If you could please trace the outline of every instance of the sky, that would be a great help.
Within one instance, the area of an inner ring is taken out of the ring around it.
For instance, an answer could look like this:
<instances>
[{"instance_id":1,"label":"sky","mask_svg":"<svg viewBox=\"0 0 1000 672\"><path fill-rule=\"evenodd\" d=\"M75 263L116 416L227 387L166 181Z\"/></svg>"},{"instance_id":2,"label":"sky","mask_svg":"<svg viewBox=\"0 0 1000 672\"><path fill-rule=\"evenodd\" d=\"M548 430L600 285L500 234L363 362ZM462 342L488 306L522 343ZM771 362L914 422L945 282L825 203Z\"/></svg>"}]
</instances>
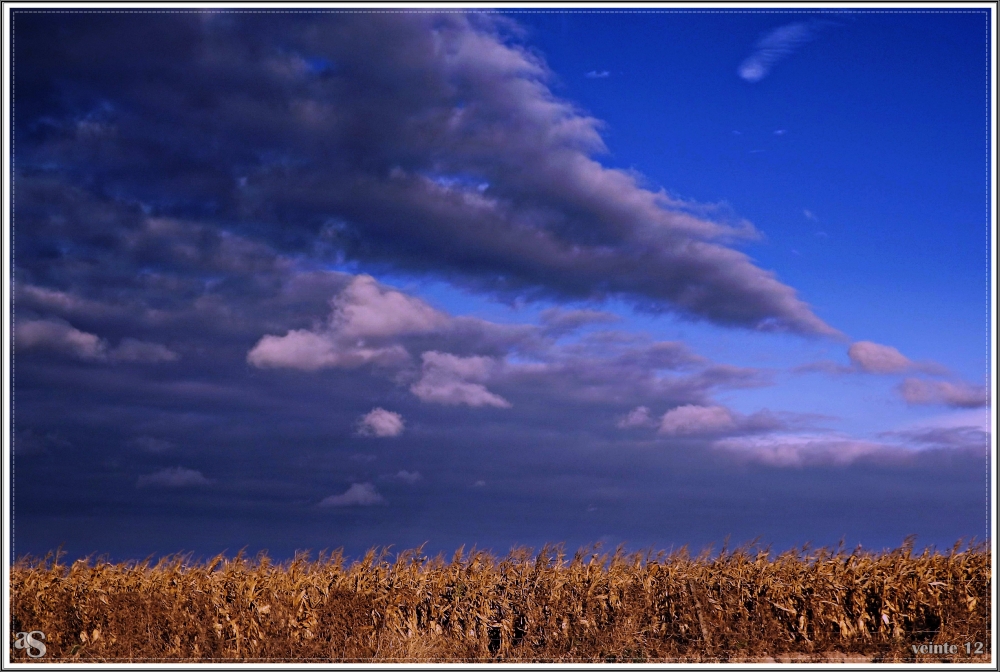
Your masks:
<instances>
[{"instance_id":1,"label":"sky","mask_svg":"<svg viewBox=\"0 0 1000 672\"><path fill-rule=\"evenodd\" d=\"M759 543L781 549L808 544L892 548L908 537L939 547L990 535L990 336L989 11L789 11L276 13L14 13L13 123L12 558L54 550L124 559L178 553L267 552L282 559L303 550L423 547L429 552L565 543L668 549Z\"/></svg>"}]
</instances>

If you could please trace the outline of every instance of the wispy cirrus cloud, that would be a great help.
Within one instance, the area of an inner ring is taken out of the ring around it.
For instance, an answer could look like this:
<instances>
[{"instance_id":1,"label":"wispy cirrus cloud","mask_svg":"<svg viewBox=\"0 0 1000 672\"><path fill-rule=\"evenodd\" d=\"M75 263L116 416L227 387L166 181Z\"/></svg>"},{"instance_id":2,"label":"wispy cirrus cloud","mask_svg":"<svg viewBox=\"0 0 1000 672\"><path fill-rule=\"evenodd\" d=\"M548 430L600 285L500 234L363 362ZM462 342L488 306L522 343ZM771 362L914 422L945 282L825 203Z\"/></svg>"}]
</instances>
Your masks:
<instances>
[{"instance_id":1,"label":"wispy cirrus cloud","mask_svg":"<svg viewBox=\"0 0 1000 672\"><path fill-rule=\"evenodd\" d=\"M820 23L816 22L796 22L781 26L771 31L758 40L753 51L740 65L738 69L739 76L745 80L752 83L758 82L767 76L776 63L788 56L804 44L815 38L818 32Z\"/></svg>"}]
</instances>

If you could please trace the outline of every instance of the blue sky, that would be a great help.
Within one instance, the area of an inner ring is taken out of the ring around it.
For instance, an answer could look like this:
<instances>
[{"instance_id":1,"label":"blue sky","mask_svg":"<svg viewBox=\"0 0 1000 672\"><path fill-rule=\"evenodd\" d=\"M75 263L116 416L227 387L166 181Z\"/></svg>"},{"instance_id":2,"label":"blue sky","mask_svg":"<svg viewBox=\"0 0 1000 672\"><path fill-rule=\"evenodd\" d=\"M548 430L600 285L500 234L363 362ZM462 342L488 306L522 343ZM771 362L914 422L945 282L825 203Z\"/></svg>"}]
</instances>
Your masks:
<instances>
[{"instance_id":1,"label":"blue sky","mask_svg":"<svg viewBox=\"0 0 1000 672\"><path fill-rule=\"evenodd\" d=\"M297 549L479 545L503 551L515 544L617 542L662 548L757 539L782 547L809 542L893 546L912 533L928 545L987 535L989 420L989 72L986 12L749 11L553 12L278 16L272 21L230 13L18 15L15 293L15 555L54 549L128 557L187 550L207 554L246 547L286 555Z\"/></svg>"}]
</instances>

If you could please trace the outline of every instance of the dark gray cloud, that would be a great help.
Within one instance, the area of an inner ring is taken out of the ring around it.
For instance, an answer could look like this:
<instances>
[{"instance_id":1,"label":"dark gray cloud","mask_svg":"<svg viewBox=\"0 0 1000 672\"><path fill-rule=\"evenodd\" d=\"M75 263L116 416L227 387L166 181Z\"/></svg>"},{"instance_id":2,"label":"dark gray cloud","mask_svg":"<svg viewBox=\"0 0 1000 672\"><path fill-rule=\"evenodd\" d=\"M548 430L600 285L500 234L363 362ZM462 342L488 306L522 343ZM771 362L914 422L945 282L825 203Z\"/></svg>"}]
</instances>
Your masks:
<instances>
[{"instance_id":1,"label":"dark gray cloud","mask_svg":"<svg viewBox=\"0 0 1000 672\"><path fill-rule=\"evenodd\" d=\"M459 278L491 291L574 297L622 295L653 310L673 310L722 324L814 334L834 334L789 288L727 244L756 234L748 224L711 221L700 216L702 208L641 187L631 173L604 167L594 158L604 150L598 122L550 92L546 64L514 40L512 24L488 15L395 15L311 14L306 17L234 14L35 14L18 15L18 178L35 177L74 199L56 180L131 206L130 218L111 223L104 201L86 227L88 244L100 248L110 227L142 227L141 208L161 218L203 221L291 251L336 254ZM18 189L20 221L29 226L41 194ZM162 249L150 244L141 250L148 264L164 263ZM205 253L204 241L193 241L192 253ZM50 241L47 254L59 254L58 242Z\"/></svg>"}]
</instances>

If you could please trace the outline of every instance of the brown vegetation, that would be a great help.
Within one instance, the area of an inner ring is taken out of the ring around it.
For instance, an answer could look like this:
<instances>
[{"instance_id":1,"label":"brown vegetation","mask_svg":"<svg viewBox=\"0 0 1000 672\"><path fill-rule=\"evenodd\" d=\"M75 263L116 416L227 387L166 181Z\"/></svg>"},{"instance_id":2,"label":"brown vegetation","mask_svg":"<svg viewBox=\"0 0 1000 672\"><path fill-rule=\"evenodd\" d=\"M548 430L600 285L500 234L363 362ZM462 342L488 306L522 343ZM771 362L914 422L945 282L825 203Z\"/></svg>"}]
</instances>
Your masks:
<instances>
[{"instance_id":1,"label":"brown vegetation","mask_svg":"<svg viewBox=\"0 0 1000 672\"><path fill-rule=\"evenodd\" d=\"M775 556L748 547L714 556L580 552L570 559L556 546L534 554L521 549L500 560L485 552L457 553L451 563L410 550L391 559L383 551L347 566L339 553L312 561L303 555L279 566L263 555L192 563L190 556L177 556L152 564L78 561L68 566L55 557L18 560L11 572L12 631L39 630L46 634L46 661L399 661L547 661L558 662L775 661L990 662L991 570L989 548L982 544L944 553L926 551L917 556L909 545L889 553L794 551ZM910 646L939 643L959 644L957 655L918 655ZM983 642L984 655L966 655L964 642ZM24 651L11 649L13 659L29 661Z\"/></svg>"}]
</instances>

